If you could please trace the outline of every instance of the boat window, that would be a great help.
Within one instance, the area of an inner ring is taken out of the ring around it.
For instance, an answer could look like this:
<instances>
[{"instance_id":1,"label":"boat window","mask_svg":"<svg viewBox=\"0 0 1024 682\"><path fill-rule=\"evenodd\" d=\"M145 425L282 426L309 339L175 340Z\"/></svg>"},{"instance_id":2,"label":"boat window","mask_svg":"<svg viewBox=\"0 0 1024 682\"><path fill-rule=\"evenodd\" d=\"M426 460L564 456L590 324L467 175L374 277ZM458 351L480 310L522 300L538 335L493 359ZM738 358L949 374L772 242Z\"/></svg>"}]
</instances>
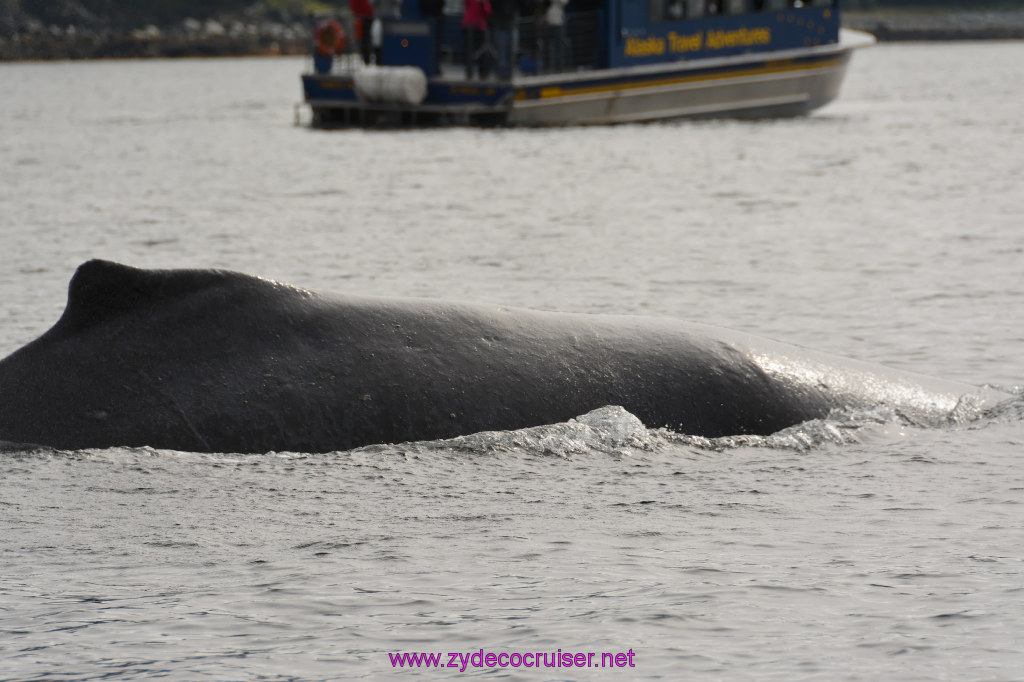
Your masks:
<instances>
[{"instance_id":1,"label":"boat window","mask_svg":"<svg viewBox=\"0 0 1024 682\"><path fill-rule=\"evenodd\" d=\"M708 15L714 15L726 13L724 5L728 0L648 0L648 23L659 23L667 21L675 21L698 18ZM751 0L739 0L744 3Z\"/></svg>"},{"instance_id":2,"label":"boat window","mask_svg":"<svg viewBox=\"0 0 1024 682\"><path fill-rule=\"evenodd\" d=\"M678 21L693 15L687 13L687 0L648 0L648 23L659 23L667 21Z\"/></svg>"},{"instance_id":3,"label":"boat window","mask_svg":"<svg viewBox=\"0 0 1024 682\"><path fill-rule=\"evenodd\" d=\"M652 24L664 22L665 18L665 0L648 0L647 9L648 7L648 23Z\"/></svg>"},{"instance_id":4,"label":"boat window","mask_svg":"<svg viewBox=\"0 0 1024 682\"><path fill-rule=\"evenodd\" d=\"M648 14L648 22L652 24L698 18L711 15L734 15L778 11L795 8L820 7L828 7L835 6L837 0L647 0Z\"/></svg>"}]
</instances>

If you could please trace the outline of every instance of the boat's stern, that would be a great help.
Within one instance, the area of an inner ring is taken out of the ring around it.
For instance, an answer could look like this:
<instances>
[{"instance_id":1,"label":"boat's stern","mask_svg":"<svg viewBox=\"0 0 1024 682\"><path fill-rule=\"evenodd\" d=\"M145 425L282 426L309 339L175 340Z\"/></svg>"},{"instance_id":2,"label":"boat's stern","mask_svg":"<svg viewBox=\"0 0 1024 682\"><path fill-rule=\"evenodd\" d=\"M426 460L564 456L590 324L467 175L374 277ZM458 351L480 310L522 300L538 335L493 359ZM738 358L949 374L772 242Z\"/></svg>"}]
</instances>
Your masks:
<instances>
[{"instance_id":1,"label":"boat's stern","mask_svg":"<svg viewBox=\"0 0 1024 682\"><path fill-rule=\"evenodd\" d=\"M511 82L470 80L448 75L427 76L423 70L413 66L364 66L360 64L350 68L329 73L306 73L302 78L305 100L312 112L314 127L334 127L350 125L427 125L458 124L497 125L505 122L514 95Z\"/></svg>"}]
</instances>

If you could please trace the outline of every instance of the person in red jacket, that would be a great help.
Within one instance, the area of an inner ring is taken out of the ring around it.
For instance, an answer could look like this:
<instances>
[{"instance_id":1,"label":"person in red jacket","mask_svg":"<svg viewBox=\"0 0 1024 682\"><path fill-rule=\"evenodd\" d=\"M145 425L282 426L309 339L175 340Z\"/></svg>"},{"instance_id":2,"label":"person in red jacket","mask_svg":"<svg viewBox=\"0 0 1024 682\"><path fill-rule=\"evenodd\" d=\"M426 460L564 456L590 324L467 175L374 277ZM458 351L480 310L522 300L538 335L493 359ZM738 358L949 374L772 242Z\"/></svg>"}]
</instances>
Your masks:
<instances>
[{"instance_id":1,"label":"person in red jacket","mask_svg":"<svg viewBox=\"0 0 1024 682\"><path fill-rule=\"evenodd\" d=\"M371 28L374 16L374 10L373 6L369 0L349 0L350 8L356 19L356 24L354 32L360 43L360 50L362 58L365 64L369 64L371 59L372 45Z\"/></svg>"},{"instance_id":2,"label":"person in red jacket","mask_svg":"<svg viewBox=\"0 0 1024 682\"><path fill-rule=\"evenodd\" d=\"M462 24L465 36L465 49L466 79L472 79L475 64L481 79L486 79L490 72L491 53L485 48L487 21L491 13L490 0L465 0Z\"/></svg>"}]
</instances>

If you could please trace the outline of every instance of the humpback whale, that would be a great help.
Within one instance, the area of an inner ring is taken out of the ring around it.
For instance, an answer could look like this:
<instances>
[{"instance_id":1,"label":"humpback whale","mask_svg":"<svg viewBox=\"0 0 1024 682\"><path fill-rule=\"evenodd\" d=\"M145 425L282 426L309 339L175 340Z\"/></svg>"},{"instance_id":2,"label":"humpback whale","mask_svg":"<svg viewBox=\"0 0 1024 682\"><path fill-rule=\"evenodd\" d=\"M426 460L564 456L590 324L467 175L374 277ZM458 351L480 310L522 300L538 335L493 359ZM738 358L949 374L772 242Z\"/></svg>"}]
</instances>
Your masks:
<instances>
[{"instance_id":1,"label":"humpback whale","mask_svg":"<svg viewBox=\"0 0 1024 682\"><path fill-rule=\"evenodd\" d=\"M0 361L0 440L66 449L139 446L203 452L335 451L371 444L447 438L481 431L516 429L563 421L606 405L623 406L648 426L708 437L769 433L840 410L886 405L919 424L940 424L1010 397L1002 393L833 356L729 330L671 319L548 312L437 300L326 295L240 273L217 270L146 270L94 259L81 265L71 279L66 309L52 329Z\"/></svg>"}]
</instances>

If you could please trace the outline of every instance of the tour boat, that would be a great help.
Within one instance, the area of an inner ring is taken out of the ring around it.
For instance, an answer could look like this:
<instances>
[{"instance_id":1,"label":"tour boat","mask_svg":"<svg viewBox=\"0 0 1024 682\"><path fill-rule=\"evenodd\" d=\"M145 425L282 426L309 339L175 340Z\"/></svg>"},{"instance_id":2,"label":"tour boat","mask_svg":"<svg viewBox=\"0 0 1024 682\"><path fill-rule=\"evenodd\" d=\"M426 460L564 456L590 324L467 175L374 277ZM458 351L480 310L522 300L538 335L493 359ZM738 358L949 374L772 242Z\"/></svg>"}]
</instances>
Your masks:
<instances>
[{"instance_id":1,"label":"tour boat","mask_svg":"<svg viewBox=\"0 0 1024 682\"><path fill-rule=\"evenodd\" d=\"M354 20L330 21L318 29L313 67L301 77L313 127L468 125L550 126L630 123L689 117L767 118L802 115L836 99L853 50L876 42L870 34L841 28L839 0L570 0L560 25L547 20L543 4L524 17L522 0L490 0L518 2L513 31L492 26L476 40L461 29L462 0L439 17L421 18L416 0L403 0L400 16L365 21L373 42L368 61L351 51ZM496 68L480 69L484 62L495 68L502 60L495 45L507 45L503 75ZM472 54L467 70L466 44L482 46Z\"/></svg>"}]
</instances>

